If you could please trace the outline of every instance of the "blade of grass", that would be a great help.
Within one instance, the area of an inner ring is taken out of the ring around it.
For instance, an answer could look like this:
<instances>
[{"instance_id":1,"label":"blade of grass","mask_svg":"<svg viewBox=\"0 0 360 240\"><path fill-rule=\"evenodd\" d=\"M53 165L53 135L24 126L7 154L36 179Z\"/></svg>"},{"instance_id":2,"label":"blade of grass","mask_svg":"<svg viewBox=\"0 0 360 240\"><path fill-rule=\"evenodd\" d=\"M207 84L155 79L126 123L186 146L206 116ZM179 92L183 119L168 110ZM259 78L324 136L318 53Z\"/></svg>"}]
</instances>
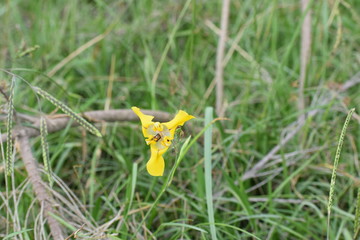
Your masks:
<instances>
[{"instance_id":1,"label":"blade of grass","mask_svg":"<svg viewBox=\"0 0 360 240\"><path fill-rule=\"evenodd\" d=\"M229 224L223 223L215 223L215 225L220 227L224 227L236 230L252 237L255 239L260 240L260 238L253 234L245 230ZM200 223L202 224L198 224L198 226L208 225L205 223Z\"/></svg>"},{"instance_id":2,"label":"blade of grass","mask_svg":"<svg viewBox=\"0 0 360 240\"><path fill-rule=\"evenodd\" d=\"M132 172L131 185L131 189L130 196L128 200L129 202L128 207L126 211L126 215L128 212L131 208L134 196L135 189L136 185L137 174L138 164L136 163L133 164Z\"/></svg>"},{"instance_id":3,"label":"blade of grass","mask_svg":"<svg viewBox=\"0 0 360 240\"><path fill-rule=\"evenodd\" d=\"M124 219L122 223L125 223L122 227L122 231L126 232L125 231L126 225L127 220L129 215L128 214L132 206L133 198L134 200L134 195L136 184L137 177L138 165L137 163L133 163L132 172L131 182L128 184L127 193L126 191L127 201L127 205L125 209L124 215Z\"/></svg>"},{"instance_id":4,"label":"blade of grass","mask_svg":"<svg viewBox=\"0 0 360 240\"><path fill-rule=\"evenodd\" d=\"M206 130L204 136L204 158L205 180L205 186L206 198L208 214L208 219L210 226L210 231L212 239L215 240L217 239L216 232L215 222L214 217L213 200L212 191L212 162L211 164L212 156L212 125L210 125ZM205 110L205 126L212 122L213 118L213 108L208 106Z\"/></svg>"},{"instance_id":5,"label":"blade of grass","mask_svg":"<svg viewBox=\"0 0 360 240\"><path fill-rule=\"evenodd\" d=\"M96 208L94 204L95 204L95 199L96 191L99 185L96 184L96 173L98 161L101 151L101 147L102 146L98 145L95 150L91 160L91 164L89 180L89 203L92 208L92 215L94 218L94 213Z\"/></svg>"},{"instance_id":6,"label":"blade of grass","mask_svg":"<svg viewBox=\"0 0 360 240\"><path fill-rule=\"evenodd\" d=\"M4 238L3 239L3 240L10 239L16 239L15 235L16 236L22 234L29 231L34 230L32 229L25 229L20 231L14 232L8 235Z\"/></svg>"},{"instance_id":7,"label":"blade of grass","mask_svg":"<svg viewBox=\"0 0 360 240\"><path fill-rule=\"evenodd\" d=\"M340 135L335 157L333 170L332 173L330 186L329 197L328 205L327 210L328 210L327 229L327 239L329 240L330 230L330 223L331 207L332 209L334 195L336 178L336 173L339 161L342 148L346 131L350 120L355 110L355 108L354 108L349 111L349 112L345 121Z\"/></svg>"},{"instance_id":8,"label":"blade of grass","mask_svg":"<svg viewBox=\"0 0 360 240\"><path fill-rule=\"evenodd\" d=\"M297 237L296 239L301 239L306 240L307 238L300 233L288 227L284 224L283 223L279 223L270 219L265 219L264 221L272 225L272 226L276 226L289 233Z\"/></svg>"},{"instance_id":9,"label":"blade of grass","mask_svg":"<svg viewBox=\"0 0 360 240\"><path fill-rule=\"evenodd\" d=\"M354 226L354 235L353 239L357 239L359 235L360 231L360 226L359 228L360 222L360 188L358 188L358 192L357 196L356 207L355 217Z\"/></svg>"},{"instance_id":10,"label":"blade of grass","mask_svg":"<svg viewBox=\"0 0 360 240\"><path fill-rule=\"evenodd\" d=\"M238 202L243 209L244 209L246 213L249 217L254 215L254 211L252 209L249 201L248 196L243 185L243 184L242 180L239 180L239 186L237 186L234 184L235 180L230 177L225 171L223 171L223 175L226 180L228 184L229 190L231 191L238 201ZM250 219L250 222L254 230L255 229L257 228L256 222L252 219Z\"/></svg>"},{"instance_id":11,"label":"blade of grass","mask_svg":"<svg viewBox=\"0 0 360 240\"><path fill-rule=\"evenodd\" d=\"M169 222L171 223L165 223L161 224L161 227L160 225L159 229L165 227L182 227L191 229L197 231L204 233L206 233L208 232L203 229L198 227L183 223Z\"/></svg>"},{"instance_id":12,"label":"blade of grass","mask_svg":"<svg viewBox=\"0 0 360 240\"><path fill-rule=\"evenodd\" d=\"M75 227L70 223L59 216L53 213L49 213L49 215L55 219L61 224L71 231L73 232L77 230L78 228ZM78 233L77 237L84 237L83 234L79 233Z\"/></svg>"}]
</instances>

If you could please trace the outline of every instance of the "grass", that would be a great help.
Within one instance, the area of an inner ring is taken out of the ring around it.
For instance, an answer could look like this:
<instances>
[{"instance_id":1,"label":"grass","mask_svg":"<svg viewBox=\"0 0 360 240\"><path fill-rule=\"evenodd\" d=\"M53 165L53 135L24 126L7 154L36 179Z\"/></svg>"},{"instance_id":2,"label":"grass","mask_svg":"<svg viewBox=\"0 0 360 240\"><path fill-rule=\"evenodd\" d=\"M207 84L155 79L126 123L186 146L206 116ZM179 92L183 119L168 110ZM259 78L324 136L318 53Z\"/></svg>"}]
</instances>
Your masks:
<instances>
[{"instance_id":1,"label":"grass","mask_svg":"<svg viewBox=\"0 0 360 240\"><path fill-rule=\"evenodd\" d=\"M349 111L349 112L343 126L340 137L339 136L339 141L336 152L333 168L331 180L330 185L329 197L328 204L328 231L330 230L329 223L331 215L331 209L333 204L334 192L336 182L337 170L339 162L341 152L347 128L353 113L354 113L355 109L354 108Z\"/></svg>"},{"instance_id":2,"label":"grass","mask_svg":"<svg viewBox=\"0 0 360 240\"><path fill-rule=\"evenodd\" d=\"M204 162L205 180L205 184L206 200L208 216L208 221L210 225L210 228L211 238L216 240L217 239L215 223L214 216L213 199L213 196L212 187L213 189L212 180L212 127L210 124L210 127L205 131L204 138ZM212 123L213 119L213 110L210 106L205 109L205 126Z\"/></svg>"},{"instance_id":3,"label":"grass","mask_svg":"<svg viewBox=\"0 0 360 240\"><path fill-rule=\"evenodd\" d=\"M226 113L227 121L217 121L211 125L212 138L204 137L204 125L210 121L205 115L206 106L215 106L215 92L211 87L215 74L216 47L218 40L217 29L220 24L221 1L101 1L7 1L0 5L0 67L18 75L14 89L13 103L15 112L38 116L60 110L45 99L40 98L21 78L37 89L42 89L76 113L93 110L129 108L136 106L145 109L161 110L175 114L180 108L197 117L185 125L172 147L165 155L166 168L164 177L155 178L148 175L145 166L150 153L143 141L139 122L96 123L104 137L100 138L79 128L68 128L46 136L54 186L50 190L59 204L57 218L69 235L85 224L77 235L85 237L98 237L104 234L113 239L269 239L325 239L328 231L329 239L350 239L357 233L359 214L358 207L360 132L357 113L360 100L358 85L340 94L335 93L339 86L354 76L360 70L358 21L360 16L355 10L360 8L359 1L313 1L311 5L312 17L312 34L311 57L305 85L306 112L319 109L318 113L307 119L300 131L275 154L255 178L243 180L242 176L273 149L293 128L300 114L297 107L300 58L301 13L299 1L231 1L224 74ZM21 159L16 153L13 176L6 178L4 165L0 165L0 237L23 239L44 239L50 234L34 195ZM330 228L327 221L329 190L337 144L346 115L351 108L356 108L344 138L333 197ZM0 71L0 88L8 94L11 88L11 76ZM41 136L32 139L34 156L42 164ZM0 134L6 134L6 113L1 112ZM7 110L7 100L0 96L0 107ZM2 160L7 155L6 144L2 144Z\"/></svg>"}]
</instances>

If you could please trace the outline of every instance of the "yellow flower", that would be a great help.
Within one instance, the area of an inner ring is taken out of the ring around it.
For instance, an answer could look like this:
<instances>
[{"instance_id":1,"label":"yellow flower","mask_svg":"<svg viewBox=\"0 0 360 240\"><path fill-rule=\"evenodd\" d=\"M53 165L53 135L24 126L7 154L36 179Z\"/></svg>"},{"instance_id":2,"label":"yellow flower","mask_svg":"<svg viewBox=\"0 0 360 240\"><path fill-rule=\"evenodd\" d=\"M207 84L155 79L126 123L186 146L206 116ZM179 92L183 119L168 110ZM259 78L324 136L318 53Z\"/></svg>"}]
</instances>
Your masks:
<instances>
[{"instance_id":1,"label":"yellow flower","mask_svg":"<svg viewBox=\"0 0 360 240\"><path fill-rule=\"evenodd\" d=\"M151 155L149 160L146 165L148 173L153 176L162 176L164 171L165 164L164 159L162 156L167 150L169 148L174 137L175 131L178 126L182 126L185 122L195 117L190 115L184 111L180 110L172 120L168 122L163 123L157 122L152 121L155 116L146 115L141 112L139 108L133 106L132 109L136 115L140 118L142 126L142 131L146 141L147 145L150 145Z\"/></svg>"}]
</instances>

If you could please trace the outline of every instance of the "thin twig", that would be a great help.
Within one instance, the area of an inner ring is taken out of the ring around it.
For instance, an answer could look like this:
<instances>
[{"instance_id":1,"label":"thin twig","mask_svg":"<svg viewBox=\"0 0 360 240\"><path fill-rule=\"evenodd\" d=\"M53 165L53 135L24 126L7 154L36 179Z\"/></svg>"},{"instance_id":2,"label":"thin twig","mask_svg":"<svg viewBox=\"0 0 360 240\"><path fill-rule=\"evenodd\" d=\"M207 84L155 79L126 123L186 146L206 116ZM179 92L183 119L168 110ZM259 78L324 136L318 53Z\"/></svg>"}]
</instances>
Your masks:
<instances>
[{"instance_id":1,"label":"thin twig","mask_svg":"<svg viewBox=\"0 0 360 240\"><path fill-rule=\"evenodd\" d=\"M2 88L0 86L0 93L3 95L7 102L9 101L9 98Z\"/></svg>"},{"instance_id":2,"label":"thin twig","mask_svg":"<svg viewBox=\"0 0 360 240\"><path fill-rule=\"evenodd\" d=\"M356 85L360 83L360 72L357 72L350 80L341 85L340 89L338 89L342 92L343 92Z\"/></svg>"},{"instance_id":3,"label":"thin twig","mask_svg":"<svg viewBox=\"0 0 360 240\"><path fill-rule=\"evenodd\" d=\"M84 51L95 44L102 40L107 36L111 29L112 28L108 28L104 33L98 35L87 42L74 51L57 64L53 69L49 71L47 75L50 77L52 77L63 67L69 62L72 60Z\"/></svg>"},{"instance_id":4,"label":"thin twig","mask_svg":"<svg viewBox=\"0 0 360 240\"><path fill-rule=\"evenodd\" d=\"M83 224L79 227L81 228L79 228L66 238L65 240L70 240L74 235L74 238L77 238L78 231L79 232L84 228L85 224Z\"/></svg>"},{"instance_id":5,"label":"thin twig","mask_svg":"<svg viewBox=\"0 0 360 240\"><path fill-rule=\"evenodd\" d=\"M229 16L229 12L230 0L223 0L222 4L221 25L221 31L220 38L218 43L216 59L216 73L215 77L216 81L216 110L217 114L219 117L223 117L224 113L223 106L223 93L224 89L223 84L223 73L224 67L223 63L224 57L225 47L227 36L228 20Z\"/></svg>"},{"instance_id":6,"label":"thin twig","mask_svg":"<svg viewBox=\"0 0 360 240\"><path fill-rule=\"evenodd\" d=\"M311 13L309 9L308 10L309 4L309 0L300 0L301 2L301 8L303 13L306 13L302 26L301 39L301 49L300 62L301 64L300 69L299 88L299 92L298 107L300 112L303 113L305 109L304 88L306 77L307 67L309 60L310 56L311 38Z\"/></svg>"},{"instance_id":7,"label":"thin twig","mask_svg":"<svg viewBox=\"0 0 360 240\"><path fill-rule=\"evenodd\" d=\"M62 231L60 224L50 215L55 213L54 208L51 203L51 197L46 190L45 185L41 179L40 173L36 164L36 161L33 155L30 144L29 138L24 130L22 132L18 134L17 139L19 146L20 155L24 162L24 164L29 176L29 179L32 185L37 199L44 208L44 213L49 225L50 230L52 237L56 240L60 240L64 239Z\"/></svg>"},{"instance_id":8,"label":"thin twig","mask_svg":"<svg viewBox=\"0 0 360 240\"><path fill-rule=\"evenodd\" d=\"M112 55L111 59L110 72L108 82L109 80L107 91L106 99L104 109L106 111L110 109L111 102L112 98L113 85L115 73L116 55ZM102 125L101 130L101 134L104 135L105 135L107 125L105 121Z\"/></svg>"},{"instance_id":9,"label":"thin twig","mask_svg":"<svg viewBox=\"0 0 360 240\"><path fill-rule=\"evenodd\" d=\"M90 121L97 122L101 122L132 121L137 121L138 117L134 114L132 110L128 109L118 109L120 110L96 111L91 111L81 114ZM63 114L48 116L46 118L46 123L48 127L48 133L51 133L59 131L65 128L69 123L71 119L67 116ZM15 128L13 132L13 138L17 136L20 130L25 130L28 137L34 137L40 135L40 117L38 120L34 123L32 127L21 127L17 129ZM155 116L155 121L168 121L170 118L170 114L162 111L154 111L144 110L143 113ZM5 134L1 136L1 142L6 141L7 135ZM72 122L72 126L78 126L77 122Z\"/></svg>"}]
</instances>

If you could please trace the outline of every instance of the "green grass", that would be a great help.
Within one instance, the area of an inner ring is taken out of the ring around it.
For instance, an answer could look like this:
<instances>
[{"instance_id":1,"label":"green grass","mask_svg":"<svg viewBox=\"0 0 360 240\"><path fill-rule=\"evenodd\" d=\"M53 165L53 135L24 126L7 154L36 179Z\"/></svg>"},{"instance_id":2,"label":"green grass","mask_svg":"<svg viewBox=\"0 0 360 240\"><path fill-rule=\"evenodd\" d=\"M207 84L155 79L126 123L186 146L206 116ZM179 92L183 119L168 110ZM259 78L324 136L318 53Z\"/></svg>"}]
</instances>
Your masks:
<instances>
[{"instance_id":1,"label":"green grass","mask_svg":"<svg viewBox=\"0 0 360 240\"><path fill-rule=\"evenodd\" d=\"M334 1L312 1L312 52L305 85L306 112L316 109L321 109L316 115L308 119L298 134L282 147L255 178L242 180L242 175L270 152L293 127L300 114L297 107L300 54L301 14L299 1L231 1L226 57L236 39L238 46L229 57L224 70L224 95L228 108L225 115L228 120L215 122L207 131L213 135L204 139L204 125L211 121L204 116L206 107L215 105L215 91L209 88L215 76L215 64L218 35L212 26L220 26L221 1L105 1L101 0L77 1L6 1L0 5L0 67L17 75L13 100L15 112L39 117L44 114L50 114L56 107L36 94L30 86L42 89L76 113L93 110L104 110L108 104L108 88L112 91L109 109L130 109L133 105L145 109L162 110L174 114L181 108L197 118L185 124L165 156L166 166L164 177L153 178L146 171L146 162L151 154L143 139L139 122L96 123L98 130L105 129L100 138L79 128L68 127L62 131L48 134L46 138L54 183L51 191L59 205L57 217L69 235L85 224L78 236L99 238L103 233L114 239L216 239L243 239L325 239L328 231L329 239L351 239L358 226L359 213L356 214L360 169L358 153L360 149L360 130L357 113L360 106L359 85L339 94L334 93L338 86L350 79L360 70L360 36L358 27L360 2L356 0L342 1L336 6ZM4 165L0 165L0 239L10 233L10 238L23 239L44 239L50 232L44 221L21 159L16 153L13 176L6 177ZM352 108L356 109L344 139L333 196L330 229L327 220L329 190L337 144L347 112ZM47 75L63 60L86 43L105 33L105 37L87 48L57 71L50 79ZM11 91L11 76L0 70L0 88L7 93ZM42 164L41 136L32 139L33 151L38 162ZM6 134L6 111L1 113L0 134ZM7 109L7 100L1 94L0 103L2 111ZM1 147L3 160L8 153L5 142ZM241 38L236 38L242 30Z\"/></svg>"},{"instance_id":2,"label":"green grass","mask_svg":"<svg viewBox=\"0 0 360 240\"><path fill-rule=\"evenodd\" d=\"M331 215L331 211L333 204L334 194L336 181L337 171L338 166L341 152L347 128L351 118L355 110L354 108L349 111L349 112L345 121L340 135L335 157L331 179L329 195L328 206L328 233L327 237L329 240L330 223ZM356 234L357 224L357 219L355 219L355 224L354 228ZM358 202L356 206L358 207ZM357 212L356 215L358 215Z\"/></svg>"},{"instance_id":3,"label":"green grass","mask_svg":"<svg viewBox=\"0 0 360 240\"><path fill-rule=\"evenodd\" d=\"M204 138L204 164L205 184L206 200L208 216L208 220L210 227L211 238L216 240L217 239L215 223L214 217L213 196L212 187L213 189L212 178L212 125L205 131ZM205 109L205 126L212 123L213 119L213 110L210 106Z\"/></svg>"}]
</instances>

